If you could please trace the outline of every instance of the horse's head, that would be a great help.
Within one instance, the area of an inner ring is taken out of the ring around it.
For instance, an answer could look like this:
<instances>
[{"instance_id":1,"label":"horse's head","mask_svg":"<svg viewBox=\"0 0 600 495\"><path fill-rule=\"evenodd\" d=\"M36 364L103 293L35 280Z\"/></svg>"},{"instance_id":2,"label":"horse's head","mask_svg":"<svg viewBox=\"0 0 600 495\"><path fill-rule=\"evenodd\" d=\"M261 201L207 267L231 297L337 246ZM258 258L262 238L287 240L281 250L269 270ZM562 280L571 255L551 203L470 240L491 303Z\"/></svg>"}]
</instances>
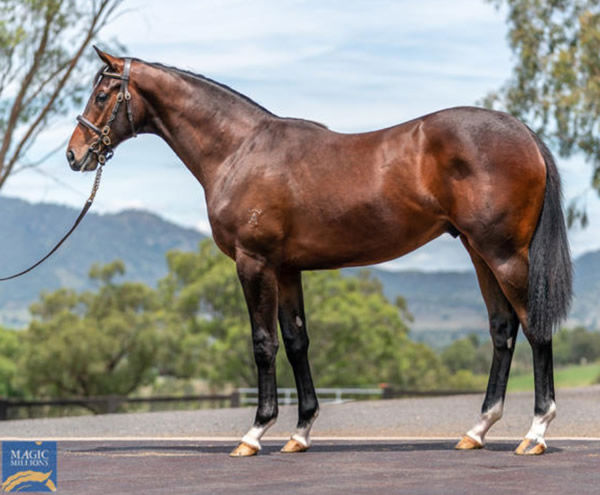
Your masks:
<instances>
[{"instance_id":1,"label":"horse's head","mask_svg":"<svg viewBox=\"0 0 600 495\"><path fill-rule=\"evenodd\" d=\"M96 169L99 163L103 164L112 156L114 148L121 142L130 137L135 137L137 125L142 117L139 96L136 91L134 85L130 83L131 59L124 59L112 56L94 47L101 59L105 64L98 73L94 81L94 87L83 114L77 117L78 124L73 133L66 152L68 162L72 169L78 171L87 171Z\"/></svg>"}]
</instances>

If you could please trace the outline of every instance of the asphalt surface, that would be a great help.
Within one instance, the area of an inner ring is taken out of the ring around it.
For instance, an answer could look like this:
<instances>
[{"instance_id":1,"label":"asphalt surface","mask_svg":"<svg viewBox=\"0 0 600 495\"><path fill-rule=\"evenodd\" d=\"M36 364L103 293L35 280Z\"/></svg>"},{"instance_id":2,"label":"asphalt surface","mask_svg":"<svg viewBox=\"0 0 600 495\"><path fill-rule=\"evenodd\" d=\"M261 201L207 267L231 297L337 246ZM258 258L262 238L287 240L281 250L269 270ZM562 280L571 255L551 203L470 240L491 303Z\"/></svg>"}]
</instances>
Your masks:
<instances>
[{"instance_id":1,"label":"asphalt surface","mask_svg":"<svg viewBox=\"0 0 600 495\"><path fill-rule=\"evenodd\" d=\"M260 454L251 458L234 459L227 456L253 420L253 408L125 414L0 422L0 439L58 440L58 492L67 494L144 493L210 494L239 492L267 494L292 493L408 493L412 494L521 493L532 491L548 494L600 494L600 386L582 389L557 391L558 417L552 424L547 437L549 448L545 455L537 457L516 457L512 452L530 426L534 397L529 393L510 394L507 399L504 419L490 431L486 448L479 451L461 452L453 450L454 444L476 419L482 399L481 395L345 403L324 405L313 431L313 445L307 453L283 454L279 451L295 425L295 406L282 407L278 423L270 430Z\"/></svg>"},{"instance_id":2,"label":"asphalt surface","mask_svg":"<svg viewBox=\"0 0 600 495\"><path fill-rule=\"evenodd\" d=\"M285 454L279 453L280 443L267 442L258 456L250 458L229 458L227 454L231 448L230 442L184 442L180 441L107 443L103 442L59 442L58 471L58 492L65 494L219 494L223 493L278 494L319 494L323 493L368 494L404 493L416 495L481 493L490 494L524 493L565 494L600 494L600 441L556 441L545 455L537 457L524 457L511 454L515 444L508 442L491 442L484 451L453 451L453 441L392 442L356 441L321 441L305 453Z\"/></svg>"},{"instance_id":3,"label":"asphalt surface","mask_svg":"<svg viewBox=\"0 0 600 495\"><path fill-rule=\"evenodd\" d=\"M119 414L0 422L0 439L8 437L31 438L130 438L200 438L205 437L240 438L251 425L254 418L254 409L250 407L243 408L143 413ZM339 404L322 404L320 414L313 428L313 436L337 437L341 436L386 438L393 437L458 437L472 426L478 417L483 397L479 394L447 397L370 401ZM578 389L557 390L557 416L549 428L548 437L600 437L600 386ZM533 416L533 392L508 394L502 419L489 433L494 437L521 438L528 430ZM296 406L282 406L277 423L269 430L267 437L286 438L293 432L296 421Z\"/></svg>"}]
</instances>

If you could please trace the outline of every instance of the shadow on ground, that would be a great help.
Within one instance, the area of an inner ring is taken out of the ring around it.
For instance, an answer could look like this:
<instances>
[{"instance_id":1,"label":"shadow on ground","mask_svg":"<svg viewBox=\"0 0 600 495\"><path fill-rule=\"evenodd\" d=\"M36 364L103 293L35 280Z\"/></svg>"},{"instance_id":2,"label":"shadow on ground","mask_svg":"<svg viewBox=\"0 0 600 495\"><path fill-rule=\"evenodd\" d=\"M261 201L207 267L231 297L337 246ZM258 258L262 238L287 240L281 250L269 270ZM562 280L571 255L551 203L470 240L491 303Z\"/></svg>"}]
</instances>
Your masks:
<instances>
[{"instance_id":1,"label":"shadow on ground","mask_svg":"<svg viewBox=\"0 0 600 495\"><path fill-rule=\"evenodd\" d=\"M373 442L345 443L325 443L313 444L308 453L324 453L407 452L454 451L455 442L445 441L433 441L431 442L389 443ZM217 454L222 453L227 454L237 445L233 442L232 443L213 445L149 445L103 446L86 449L64 449L68 452L83 454L129 454L155 452L189 454ZM496 452L512 452L518 444L513 442L491 442L486 445L485 450ZM266 444L260 452L260 456L275 454L280 454L281 445ZM549 446L546 455L561 452L561 448ZM468 455L470 451L459 451L459 455ZM295 455L307 455L301 453Z\"/></svg>"}]
</instances>

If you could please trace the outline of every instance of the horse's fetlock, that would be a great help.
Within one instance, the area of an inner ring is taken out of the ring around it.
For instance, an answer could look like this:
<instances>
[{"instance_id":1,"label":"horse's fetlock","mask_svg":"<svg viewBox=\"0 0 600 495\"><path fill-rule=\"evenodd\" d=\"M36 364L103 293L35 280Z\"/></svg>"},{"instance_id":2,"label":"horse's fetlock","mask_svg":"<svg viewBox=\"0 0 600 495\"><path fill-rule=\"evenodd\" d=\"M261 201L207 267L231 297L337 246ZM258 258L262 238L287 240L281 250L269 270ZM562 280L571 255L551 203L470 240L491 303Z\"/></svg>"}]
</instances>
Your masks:
<instances>
[{"instance_id":1,"label":"horse's fetlock","mask_svg":"<svg viewBox=\"0 0 600 495\"><path fill-rule=\"evenodd\" d=\"M305 426L306 423L310 423L318 415L319 409L319 405L316 397L312 398L309 397L304 399L301 404L301 406L299 409L299 419L298 426Z\"/></svg>"},{"instance_id":2,"label":"horse's fetlock","mask_svg":"<svg viewBox=\"0 0 600 495\"><path fill-rule=\"evenodd\" d=\"M270 404L264 405L258 409L256 416L255 425L258 426L264 426L264 427L272 425L278 417L278 406L276 402Z\"/></svg>"}]
</instances>

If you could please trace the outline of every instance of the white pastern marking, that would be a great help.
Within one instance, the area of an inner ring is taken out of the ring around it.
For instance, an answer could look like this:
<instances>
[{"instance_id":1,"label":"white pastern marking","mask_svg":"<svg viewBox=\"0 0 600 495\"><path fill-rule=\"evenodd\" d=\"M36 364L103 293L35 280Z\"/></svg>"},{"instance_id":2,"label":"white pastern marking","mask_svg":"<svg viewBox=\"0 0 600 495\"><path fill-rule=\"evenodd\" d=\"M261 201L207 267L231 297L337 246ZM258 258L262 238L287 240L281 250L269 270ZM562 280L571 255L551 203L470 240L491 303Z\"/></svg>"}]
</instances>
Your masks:
<instances>
[{"instance_id":1,"label":"white pastern marking","mask_svg":"<svg viewBox=\"0 0 600 495\"><path fill-rule=\"evenodd\" d=\"M276 419L274 419L265 425L261 426L253 426L243 437L241 441L258 449L259 450L261 449L260 440L267 430L269 428L275 423Z\"/></svg>"},{"instance_id":2,"label":"white pastern marking","mask_svg":"<svg viewBox=\"0 0 600 495\"><path fill-rule=\"evenodd\" d=\"M480 420L478 422L472 429L467 432L467 435L478 442L483 445L485 436L487 432L495 422L496 423L502 416L503 410L503 401L499 401L491 408L480 416Z\"/></svg>"},{"instance_id":3,"label":"white pastern marking","mask_svg":"<svg viewBox=\"0 0 600 495\"><path fill-rule=\"evenodd\" d=\"M299 317L301 316L296 316L296 321L295 319L296 324L298 327L302 327L303 323L301 318Z\"/></svg>"},{"instance_id":4,"label":"white pastern marking","mask_svg":"<svg viewBox=\"0 0 600 495\"><path fill-rule=\"evenodd\" d=\"M314 422L318 415L318 410L306 426L299 428L297 428L295 433L290 437L295 440L304 446L308 448L311 444L310 436L310 432Z\"/></svg>"},{"instance_id":5,"label":"white pastern marking","mask_svg":"<svg viewBox=\"0 0 600 495\"><path fill-rule=\"evenodd\" d=\"M511 337L507 339L507 343L506 344L508 349L511 349L513 345L513 338Z\"/></svg>"},{"instance_id":6,"label":"white pastern marking","mask_svg":"<svg viewBox=\"0 0 600 495\"><path fill-rule=\"evenodd\" d=\"M540 444L546 445L544 439L545 433L548 427L550 422L555 418L556 414L556 405L554 401L552 401L547 413L541 416L534 416L534 418L530 429L525 438L528 439L533 440Z\"/></svg>"}]
</instances>

